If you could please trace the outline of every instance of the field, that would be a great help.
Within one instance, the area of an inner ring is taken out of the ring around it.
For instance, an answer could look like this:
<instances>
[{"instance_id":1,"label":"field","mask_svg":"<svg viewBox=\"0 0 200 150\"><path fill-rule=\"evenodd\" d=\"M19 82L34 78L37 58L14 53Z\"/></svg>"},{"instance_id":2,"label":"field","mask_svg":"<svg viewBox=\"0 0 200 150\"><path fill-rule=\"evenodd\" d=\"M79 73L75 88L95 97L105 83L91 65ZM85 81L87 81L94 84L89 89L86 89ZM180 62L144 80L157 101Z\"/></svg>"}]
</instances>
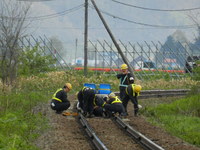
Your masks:
<instances>
[{"instance_id":1,"label":"field","mask_svg":"<svg viewBox=\"0 0 200 150\"><path fill-rule=\"evenodd\" d=\"M0 86L1 90L0 99L0 111L2 112L0 115L0 126L1 130L0 141L0 149L38 149L34 143L37 138L41 136L44 132L49 130L52 127L46 114L43 113L39 106L44 105L48 107L49 100L56 89L62 87L65 82L69 82L73 85L73 89L70 93L70 96L74 97L77 91L81 89L84 83L94 83L98 84L103 83L110 83L113 91L118 91L118 86L119 82L115 76L110 76L102 74L92 74L90 71L88 77L83 77L83 72L79 71L68 71L66 72L62 71L60 72L54 72L44 73L37 76L23 77L17 80L14 88ZM141 84L144 89L192 89L194 92L186 98L172 100L168 98L164 101L155 100L145 101L143 109L141 111L141 115L146 117L151 122L155 125L163 128L172 134L179 137L188 142L197 146L199 146L199 132L195 132L200 130L198 126L199 122L199 116L200 100L198 92L199 88L199 82L191 79L192 78L185 78L178 80L173 79L171 80L167 79L151 80L136 80L136 84ZM179 120L180 123L175 122ZM172 125L172 121L175 123L170 127ZM187 135L183 133L188 133Z\"/></svg>"}]
</instances>

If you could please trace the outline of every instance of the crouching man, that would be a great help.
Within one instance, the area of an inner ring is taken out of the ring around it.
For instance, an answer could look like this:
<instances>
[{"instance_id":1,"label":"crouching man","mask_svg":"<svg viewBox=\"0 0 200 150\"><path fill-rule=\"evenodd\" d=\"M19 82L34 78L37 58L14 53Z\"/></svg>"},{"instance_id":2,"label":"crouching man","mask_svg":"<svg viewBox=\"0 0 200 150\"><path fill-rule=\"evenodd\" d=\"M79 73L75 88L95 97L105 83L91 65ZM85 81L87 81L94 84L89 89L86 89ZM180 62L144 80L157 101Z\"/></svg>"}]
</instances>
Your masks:
<instances>
[{"instance_id":1,"label":"crouching man","mask_svg":"<svg viewBox=\"0 0 200 150\"><path fill-rule=\"evenodd\" d=\"M98 117L106 117L107 115L104 110L102 106L107 100L107 95L96 94L94 100L93 101L93 105L94 109L93 110L93 114Z\"/></svg>"},{"instance_id":2,"label":"crouching man","mask_svg":"<svg viewBox=\"0 0 200 150\"><path fill-rule=\"evenodd\" d=\"M87 117L93 117L93 102L95 95L96 91L93 89L88 87L84 87L78 92L77 97L79 102L78 107L79 109L80 107L83 111L83 115Z\"/></svg>"},{"instance_id":3,"label":"crouching man","mask_svg":"<svg viewBox=\"0 0 200 150\"><path fill-rule=\"evenodd\" d=\"M56 111L57 114L61 114L64 110L66 110L70 107L70 103L67 97L67 93L72 89L72 85L70 83L66 83L63 87L63 88L58 89L53 95L50 106L51 106L52 109Z\"/></svg>"},{"instance_id":4,"label":"crouching man","mask_svg":"<svg viewBox=\"0 0 200 150\"><path fill-rule=\"evenodd\" d=\"M124 114L125 110L121 100L113 93L110 93L108 96L108 100L102 105L105 110L107 114L109 114L110 117L117 113L120 115Z\"/></svg>"}]
</instances>

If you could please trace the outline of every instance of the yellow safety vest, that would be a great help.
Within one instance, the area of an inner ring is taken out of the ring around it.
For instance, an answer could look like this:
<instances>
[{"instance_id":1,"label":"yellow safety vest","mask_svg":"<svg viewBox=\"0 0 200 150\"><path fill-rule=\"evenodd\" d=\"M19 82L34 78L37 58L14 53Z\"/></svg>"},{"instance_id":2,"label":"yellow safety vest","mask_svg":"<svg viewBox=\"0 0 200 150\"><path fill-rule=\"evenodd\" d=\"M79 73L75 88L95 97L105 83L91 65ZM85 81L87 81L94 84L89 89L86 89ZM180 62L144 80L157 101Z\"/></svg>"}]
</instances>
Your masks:
<instances>
[{"instance_id":1,"label":"yellow safety vest","mask_svg":"<svg viewBox=\"0 0 200 150\"><path fill-rule=\"evenodd\" d=\"M96 103L95 99L96 101L96 93L93 100L94 107L95 106L97 106Z\"/></svg>"},{"instance_id":2,"label":"yellow safety vest","mask_svg":"<svg viewBox=\"0 0 200 150\"><path fill-rule=\"evenodd\" d=\"M82 89L82 93L83 91L86 87L83 87Z\"/></svg>"},{"instance_id":3,"label":"yellow safety vest","mask_svg":"<svg viewBox=\"0 0 200 150\"><path fill-rule=\"evenodd\" d=\"M61 88L57 90L53 95L52 99L56 100L60 102L62 102L62 100L56 97L56 94L60 91L64 89Z\"/></svg>"},{"instance_id":4,"label":"yellow safety vest","mask_svg":"<svg viewBox=\"0 0 200 150\"><path fill-rule=\"evenodd\" d=\"M81 90L83 95L84 95L83 92L85 88L86 90L86 87L83 87L82 90Z\"/></svg>"},{"instance_id":5,"label":"yellow safety vest","mask_svg":"<svg viewBox=\"0 0 200 150\"><path fill-rule=\"evenodd\" d=\"M110 104L118 103L122 103L122 102L116 95L115 100Z\"/></svg>"},{"instance_id":6,"label":"yellow safety vest","mask_svg":"<svg viewBox=\"0 0 200 150\"><path fill-rule=\"evenodd\" d=\"M134 90L135 84L131 84L133 93L133 96L135 96L135 94ZM126 93L129 94L127 88L126 89ZM139 92L137 93L138 95L136 96L139 96Z\"/></svg>"}]
</instances>

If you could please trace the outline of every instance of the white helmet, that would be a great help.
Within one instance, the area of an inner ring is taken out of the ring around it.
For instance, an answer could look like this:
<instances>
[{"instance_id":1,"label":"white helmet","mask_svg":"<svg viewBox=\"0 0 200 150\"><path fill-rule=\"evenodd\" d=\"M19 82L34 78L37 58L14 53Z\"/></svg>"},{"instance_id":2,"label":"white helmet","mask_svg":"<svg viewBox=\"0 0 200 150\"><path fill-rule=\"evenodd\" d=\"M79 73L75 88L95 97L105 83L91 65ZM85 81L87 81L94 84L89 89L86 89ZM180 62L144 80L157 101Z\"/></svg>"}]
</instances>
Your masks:
<instances>
[{"instance_id":1,"label":"white helmet","mask_svg":"<svg viewBox=\"0 0 200 150\"><path fill-rule=\"evenodd\" d=\"M108 97L112 98L116 96L113 92L109 94Z\"/></svg>"}]
</instances>

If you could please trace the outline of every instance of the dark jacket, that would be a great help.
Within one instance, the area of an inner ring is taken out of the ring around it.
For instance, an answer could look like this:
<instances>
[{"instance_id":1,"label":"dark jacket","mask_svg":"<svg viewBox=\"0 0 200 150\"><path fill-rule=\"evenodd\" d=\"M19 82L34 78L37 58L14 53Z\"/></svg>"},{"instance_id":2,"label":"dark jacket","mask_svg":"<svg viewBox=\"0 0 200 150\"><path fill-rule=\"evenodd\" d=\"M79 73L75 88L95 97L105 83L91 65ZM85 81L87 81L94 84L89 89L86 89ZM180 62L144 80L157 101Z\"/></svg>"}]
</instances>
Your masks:
<instances>
[{"instance_id":1,"label":"dark jacket","mask_svg":"<svg viewBox=\"0 0 200 150\"><path fill-rule=\"evenodd\" d=\"M134 78L130 73L126 74L125 74L119 73L121 74L117 74L117 78L120 79L120 86L122 86L126 87L130 84L133 84L134 82Z\"/></svg>"},{"instance_id":2,"label":"dark jacket","mask_svg":"<svg viewBox=\"0 0 200 150\"><path fill-rule=\"evenodd\" d=\"M68 102L69 100L67 98L67 93L61 88L57 90L54 94L52 98L52 101L57 102ZM62 101L59 101L60 100Z\"/></svg>"},{"instance_id":3,"label":"dark jacket","mask_svg":"<svg viewBox=\"0 0 200 150\"><path fill-rule=\"evenodd\" d=\"M133 88L134 88L135 84L131 84L127 86L129 87L126 88L126 94L130 96L138 96L139 94L140 93L136 93Z\"/></svg>"}]
</instances>

